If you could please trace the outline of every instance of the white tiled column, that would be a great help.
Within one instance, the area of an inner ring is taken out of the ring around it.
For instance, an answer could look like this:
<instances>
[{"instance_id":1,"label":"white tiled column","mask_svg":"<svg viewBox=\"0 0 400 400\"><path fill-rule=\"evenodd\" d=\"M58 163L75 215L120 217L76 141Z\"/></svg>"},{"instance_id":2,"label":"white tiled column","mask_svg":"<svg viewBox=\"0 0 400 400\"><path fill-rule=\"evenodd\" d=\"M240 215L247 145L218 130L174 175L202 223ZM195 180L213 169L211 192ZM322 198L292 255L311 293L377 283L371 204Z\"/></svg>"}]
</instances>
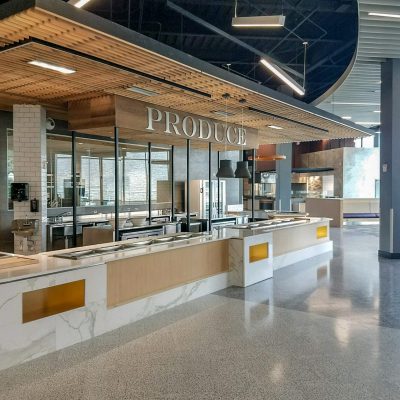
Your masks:
<instances>
[{"instance_id":1,"label":"white tiled column","mask_svg":"<svg viewBox=\"0 0 400 400\"><path fill-rule=\"evenodd\" d=\"M35 242L33 250L28 250L27 241L24 240L22 251L20 244L21 237L15 237L14 244L14 251L18 254L30 254L45 251L46 247L47 194L46 137L46 113L43 107L36 105L13 105L13 133L14 155L14 181L18 183L29 183L29 200L36 198L39 202L39 213L30 213L30 201L20 202L14 202L14 219L22 219L26 218L39 220L39 231L37 235L30 238Z\"/></svg>"}]
</instances>

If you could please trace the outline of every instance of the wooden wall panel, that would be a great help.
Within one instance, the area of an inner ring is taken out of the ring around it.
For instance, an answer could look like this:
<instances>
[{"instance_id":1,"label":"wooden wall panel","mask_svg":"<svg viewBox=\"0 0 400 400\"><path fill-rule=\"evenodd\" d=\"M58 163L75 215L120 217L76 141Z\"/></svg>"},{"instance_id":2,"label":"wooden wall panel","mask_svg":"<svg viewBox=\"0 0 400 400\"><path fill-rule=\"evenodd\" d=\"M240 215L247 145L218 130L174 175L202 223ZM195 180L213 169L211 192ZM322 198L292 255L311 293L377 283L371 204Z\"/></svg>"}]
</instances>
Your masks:
<instances>
[{"instance_id":1,"label":"wooden wall panel","mask_svg":"<svg viewBox=\"0 0 400 400\"><path fill-rule=\"evenodd\" d=\"M112 262L107 265L107 303L109 308L113 307L159 292L214 275L227 272L229 268L228 251L228 240L220 241L186 247L174 250L146 255Z\"/></svg>"}]
</instances>

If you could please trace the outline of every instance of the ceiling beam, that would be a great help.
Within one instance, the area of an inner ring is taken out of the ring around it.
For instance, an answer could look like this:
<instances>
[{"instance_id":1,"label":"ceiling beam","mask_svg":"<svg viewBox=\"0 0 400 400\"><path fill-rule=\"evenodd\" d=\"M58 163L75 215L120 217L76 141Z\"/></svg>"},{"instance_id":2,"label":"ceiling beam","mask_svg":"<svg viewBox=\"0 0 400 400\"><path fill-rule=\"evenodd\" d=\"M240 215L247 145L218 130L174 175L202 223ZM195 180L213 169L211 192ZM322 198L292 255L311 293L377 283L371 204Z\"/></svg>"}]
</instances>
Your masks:
<instances>
[{"instance_id":1,"label":"ceiling beam","mask_svg":"<svg viewBox=\"0 0 400 400\"><path fill-rule=\"evenodd\" d=\"M148 35L153 34L178 37L177 36L191 37L190 38L204 37L212 39L222 37L218 34L206 33L179 32L163 31L155 31L145 30L141 33ZM283 38L280 36L250 35L236 35L235 33L235 37L241 40L245 40L249 41L253 40L270 41L279 41ZM342 44L344 40L334 39L324 39L320 40L325 43ZM317 37L308 37L303 39L309 42L320 39ZM295 38L287 38L286 41L291 42L299 42L299 38Z\"/></svg>"},{"instance_id":2,"label":"ceiling beam","mask_svg":"<svg viewBox=\"0 0 400 400\"><path fill-rule=\"evenodd\" d=\"M289 67L288 67L267 55L261 51L233 36L222 30L182 8L178 6L171 1L167 0L167 6L177 12L210 30L217 33L236 44L259 56L268 60L272 63L278 66L288 72L300 78L303 78L303 74ZM288 76L289 79L293 79L292 78Z\"/></svg>"}]
</instances>

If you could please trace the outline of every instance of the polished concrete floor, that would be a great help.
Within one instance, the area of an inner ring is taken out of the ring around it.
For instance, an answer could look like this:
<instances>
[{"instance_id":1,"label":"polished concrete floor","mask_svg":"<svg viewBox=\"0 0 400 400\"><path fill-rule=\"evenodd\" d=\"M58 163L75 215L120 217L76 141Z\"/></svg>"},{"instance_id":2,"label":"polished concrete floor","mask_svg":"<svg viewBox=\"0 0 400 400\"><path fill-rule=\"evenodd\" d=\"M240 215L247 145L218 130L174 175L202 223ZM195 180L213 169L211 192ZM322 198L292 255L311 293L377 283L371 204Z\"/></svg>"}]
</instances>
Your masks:
<instances>
[{"instance_id":1,"label":"polished concrete floor","mask_svg":"<svg viewBox=\"0 0 400 400\"><path fill-rule=\"evenodd\" d=\"M0 373L0 399L59 399L273 399L303 400L320 399L400 399L400 261L379 260L377 256L378 226L350 226L340 230L331 230L335 245L333 255L320 256L276 272L274 278L246 289L230 288L157 315L87 342Z\"/></svg>"}]
</instances>

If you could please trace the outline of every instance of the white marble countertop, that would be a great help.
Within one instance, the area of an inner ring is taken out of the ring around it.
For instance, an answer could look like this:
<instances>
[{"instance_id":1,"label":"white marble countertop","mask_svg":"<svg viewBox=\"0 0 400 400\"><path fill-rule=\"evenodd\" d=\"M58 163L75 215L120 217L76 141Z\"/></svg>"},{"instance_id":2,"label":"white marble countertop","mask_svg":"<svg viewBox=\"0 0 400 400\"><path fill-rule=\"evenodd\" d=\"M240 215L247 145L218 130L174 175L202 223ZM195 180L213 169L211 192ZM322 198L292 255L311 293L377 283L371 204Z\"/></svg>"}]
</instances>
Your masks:
<instances>
[{"instance_id":1,"label":"white marble countertop","mask_svg":"<svg viewBox=\"0 0 400 400\"><path fill-rule=\"evenodd\" d=\"M93 256L76 260L54 257L54 255L71 251L87 250L116 245L116 242L83 247L37 254L28 257L39 262L19 267L14 267L0 270L0 285L39 276L53 274L78 269L88 268L114 261L124 259L166 251L174 250L178 248L192 246L220 240L224 240L241 237L241 229L236 229L221 227L222 228L214 230L213 235L194 238L182 241L162 244L156 244L141 248L134 248L106 254ZM253 234L260 234L273 231L275 229L290 229L293 225L253 230ZM327 218L311 218L302 224L308 224L329 221ZM143 238L123 241L124 244L143 240ZM163 236L174 236L175 234Z\"/></svg>"}]
</instances>

